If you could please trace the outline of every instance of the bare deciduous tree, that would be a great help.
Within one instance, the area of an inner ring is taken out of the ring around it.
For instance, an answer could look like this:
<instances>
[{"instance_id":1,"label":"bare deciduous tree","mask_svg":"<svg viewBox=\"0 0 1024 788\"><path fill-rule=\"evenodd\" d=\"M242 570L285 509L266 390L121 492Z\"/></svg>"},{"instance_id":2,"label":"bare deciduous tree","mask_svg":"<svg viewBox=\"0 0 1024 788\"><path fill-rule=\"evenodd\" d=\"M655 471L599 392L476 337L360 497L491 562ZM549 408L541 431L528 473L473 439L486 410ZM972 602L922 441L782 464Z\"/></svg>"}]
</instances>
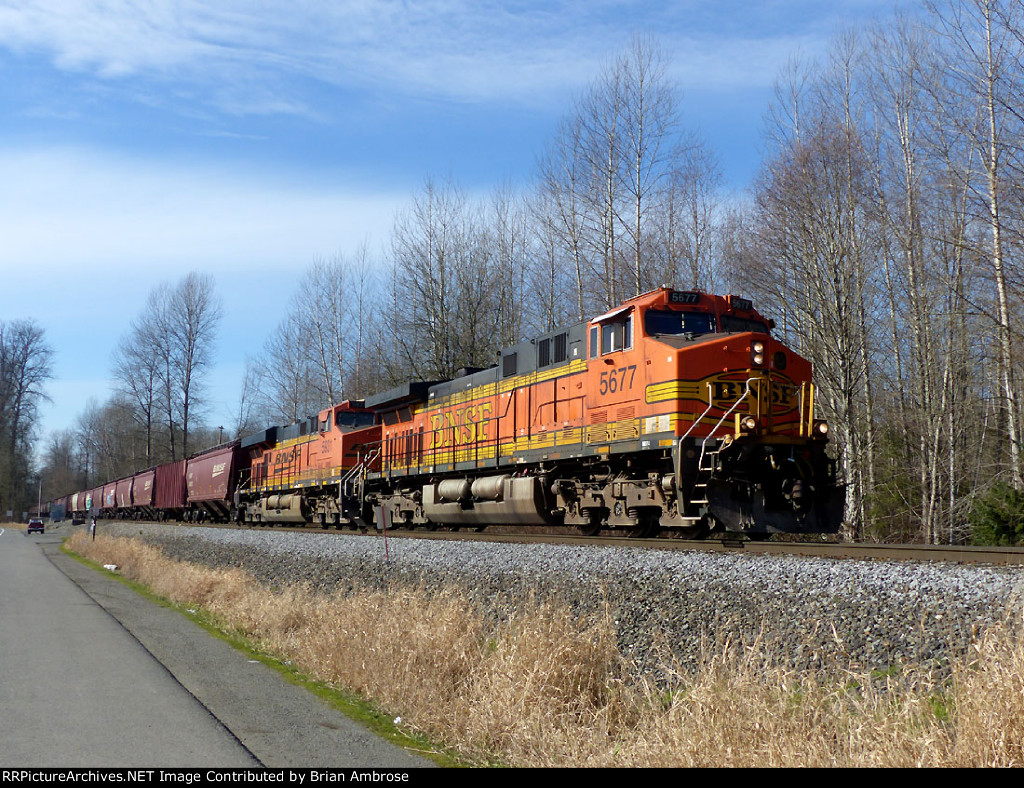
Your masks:
<instances>
[{"instance_id":1,"label":"bare deciduous tree","mask_svg":"<svg viewBox=\"0 0 1024 788\"><path fill-rule=\"evenodd\" d=\"M0 320L0 507L17 509L36 499L28 494L26 486L31 469L31 455L39 404L47 397L43 386L52 376L53 350L46 341L43 329L31 320L19 320L8 323Z\"/></svg>"},{"instance_id":2,"label":"bare deciduous tree","mask_svg":"<svg viewBox=\"0 0 1024 788\"><path fill-rule=\"evenodd\" d=\"M182 456L188 456L189 433L194 413L202 404L203 382L202 373L210 365L218 325L222 315L222 304L215 294L215 285L212 276L194 272L187 275L172 292L167 311L170 344L172 349L176 388L180 397L180 421L182 429Z\"/></svg>"},{"instance_id":3,"label":"bare deciduous tree","mask_svg":"<svg viewBox=\"0 0 1024 788\"><path fill-rule=\"evenodd\" d=\"M959 171L986 232L986 247L976 251L985 260L992 283L1001 413L1005 426L1002 432L1008 446L1010 478L1017 489L1024 487L1024 454L1021 447L1021 408L1018 396L1014 345L1012 280L1019 279L1019 264L1013 258L1021 252L1012 248L1011 237L1021 237L1019 212L1007 211L1005 203L1023 184L1013 178L1021 172L1024 149L1024 120L1018 111L1024 98L1024 81L1021 69L1024 58L1024 42L1019 34L1021 23L1021 3L996 0L953 0L943 7L929 3L932 18L945 45L941 50L948 78L944 86L944 100L936 104L944 123L957 130L971 148L973 154Z\"/></svg>"},{"instance_id":4,"label":"bare deciduous tree","mask_svg":"<svg viewBox=\"0 0 1024 788\"><path fill-rule=\"evenodd\" d=\"M281 322L265 343L262 356L256 366L261 404L260 408L274 423L283 424L293 423L307 417L324 407L323 394L318 386L319 372L316 361L316 353L310 341L310 334L299 315L292 311Z\"/></svg>"},{"instance_id":5,"label":"bare deciduous tree","mask_svg":"<svg viewBox=\"0 0 1024 788\"><path fill-rule=\"evenodd\" d=\"M587 227L593 224L590 201L586 199L587 180L584 160L582 127L577 117L562 120L552 144L540 163L540 177L539 194L536 204L542 228L540 232L550 250L548 268L551 272L547 279L545 291L548 304L547 310L550 316L559 311L555 306L557 284L554 269L559 268L561 261L565 261L574 273L574 313L577 320L585 319L587 306L585 293L592 268L585 242Z\"/></svg>"},{"instance_id":6,"label":"bare deciduous tree","mask_svg":"<svg viewBox=\"0 0 1024 788\"><path fill-rule=\"evenodd\" d=\"M479 210L470 204L461 190L450 182L441 186L428 182L409 208L398 216L392 235L392 253L395 270L393 309L389 315L392 338L406 364L405 371L420 379L451 378L460 367L482 367L490 364L498 347L498 302L490 274L496 264L494 252L488 246Z\"/></svg>"},{"instance_id":7,"label":"bare deciduous tree","mask_svg":"<svg viewBox=\"0 0 1024 788\"><path fill-rule=\"evenodd\" d=\"M123 338L115 351L112 364L115 383L119 392L133 404L132 415L145 434L145 456L147 465L155 464L156 453L153 443L160 403L161 358L154 348L153 326L145 314L134 321L128 336Z\"/></svg>"}]
</instances>

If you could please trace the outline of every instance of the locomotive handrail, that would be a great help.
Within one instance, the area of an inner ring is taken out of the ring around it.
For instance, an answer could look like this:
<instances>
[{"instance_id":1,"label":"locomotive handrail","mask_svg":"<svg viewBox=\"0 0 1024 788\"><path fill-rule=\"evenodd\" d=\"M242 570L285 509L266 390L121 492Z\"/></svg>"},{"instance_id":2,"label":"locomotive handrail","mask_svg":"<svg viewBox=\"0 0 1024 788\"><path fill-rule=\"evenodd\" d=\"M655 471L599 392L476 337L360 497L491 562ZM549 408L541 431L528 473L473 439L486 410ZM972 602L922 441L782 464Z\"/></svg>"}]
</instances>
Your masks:
<instances>
[{"instance_id":1,"label":"locomotive handrail","mask_svg":"<svg viewBox=\"0 0 1024 788\"><path fill-rule=\"evenodd\" d=\"M750 377L746 380L744 392L723 415L715 426L706 437L702 443L702 449L700 457L698 461L698 468L700 468L705 454L707 442L712 439L713 436L726 420L746 398L750 394L751 388L751 382L759 378Z\"/></svg>"},{"instance_id":2,"label":"locomotive handrail","mask_svg":"<svg viewBox=\"0 0 1024 788\"><path fill-rule=\"evenodd\" d=\"M675 455L675 466L676 488L680 494L682 490L682 460L683 442L703 419L714 407L714 401L712 393L712 383L707 383L709 399L709 405L702 414L694 420L690 427L678 440ZM698 471L702 468L708 441L712 439L717 431L725 421L747 397L751 390L751 382L759 378L750 377L746 381L744 391L723 415L702 442L701 453L698 459Z\"/></svg>"},{"instance_id":3,"label":"locomotive handrail","mask_svg":"<svg viewBox=\"0 0 1024 788\"><path fill-rule=\"evenodd\" d=\"M681 494L682 490L682 452L683 442L713 407L714 402L712 394L712 387L711 382L707 383L709 405L699 417L695 418L689 429L678 439L674 462L674 466L677 493Z\"/></svg>"},{"instance_id":4,"label":"locomotive handrail","mask_svg":"<svg viewBox=\"0 0 1024 788\"><path fill-rule=\"evenodd\" d=\"M381 455L382 451L382 447L379 443L375 448L368 453L365 457L361 459L346 473L339 479L338 494L339 518L344 516L344 498L347 489L354 478L364 473L371 463Z\"/></svg>"},{"instance_id":5,"label":"locomotive handrail","mask_svg":"<svg viewBox=\"0 0 1024 788\"><path fill-rule=\"evenodd\" d=\"M705 385L707 385L709 396L709 402L708 406L702 414L694 420L690 427L685 434L680 437L679 442L680 448L684 439L687 438L697 425L710 411L714 406L714 402L712 394L712 385L710 382Z\"/></svg>"},{"instance_id":6,"label":"locomotive handrail","mask_svg":"<svg viewBox=\"0 0 1024 788\"><path fill-rule=\"evenodd\" d=\"M381 453L381 449L379 446L372 451L364 458L355 464L341 479L341 484L346 485L357 475L366 469Z\"/></svg>"}]
</instances>

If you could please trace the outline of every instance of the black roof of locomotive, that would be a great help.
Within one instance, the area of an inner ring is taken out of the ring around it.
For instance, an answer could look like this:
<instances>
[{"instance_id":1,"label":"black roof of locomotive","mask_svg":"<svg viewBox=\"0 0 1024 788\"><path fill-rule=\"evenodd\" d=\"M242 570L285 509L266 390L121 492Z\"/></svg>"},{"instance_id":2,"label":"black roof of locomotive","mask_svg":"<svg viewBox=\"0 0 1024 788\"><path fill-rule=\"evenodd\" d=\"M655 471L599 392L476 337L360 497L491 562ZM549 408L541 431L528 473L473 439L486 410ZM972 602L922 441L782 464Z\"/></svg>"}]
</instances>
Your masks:
<instances>
[{"instance_id":1,"label":"black roof of locomotive","mask_svg":"<svg viewBox=\"0 0 1024 788\"><path fill-rule=\"evenodd\" d=\"M427 391L434 386L444 381L412 381L380 393L366 397L364 404L366 408L378 411L385 411L390 410L413 403L425 402L427 398Z\"/></svg>"},{"instance_id":2,"label":"black roof of locomotive","mask_svg":"<svg viewBox=\"0 0 1024 788\"><path fill-rule=\"evenodd\" d=\"M430 387L428 398L444 397L486 384L495 382L498 378L496 365L479 371L446 381L436 383Z\"/></svg>"},{"instance_id":3,"label":"black roof of locomotive","mask_svg":"<svg viewBox=\"0 0 1024 788\"><path fill-rule=\"evenodd\" d=\"M243 449L262 444L272 444L276 442L277 438L277 433L278 427L272 426L261 431L245 437L241 438L241 447Z\"/></svg>"},{"instance_id":4,"label":"black roof of locomotive","mask_svg":"<svg viewBox=\"0 0 1024 788\"><path fill-rule=\"evenodd\" d=\"M241 439L240 447L244 449L263 444L271 445L300 437L317 431L318 423L318 416L312 416L299 422L288 425L270 427Z\"/></svg>"}]
</instances>

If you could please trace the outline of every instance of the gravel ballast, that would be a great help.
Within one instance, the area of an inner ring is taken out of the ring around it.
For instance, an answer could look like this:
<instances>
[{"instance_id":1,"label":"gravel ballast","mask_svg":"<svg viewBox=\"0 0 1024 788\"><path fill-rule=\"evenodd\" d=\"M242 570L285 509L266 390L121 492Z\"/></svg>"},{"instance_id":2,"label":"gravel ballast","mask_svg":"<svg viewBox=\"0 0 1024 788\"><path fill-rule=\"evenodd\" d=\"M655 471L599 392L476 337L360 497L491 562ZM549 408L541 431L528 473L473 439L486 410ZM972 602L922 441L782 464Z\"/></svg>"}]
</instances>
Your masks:
<instances>
[{"instance_id":1,"label":"gravel ballast","mask_svg":"<svg viewBox=\"0 0 1024 788\"><path fill-rule=\"evenodd\" d=\"M801 670L838 666L860 671L914 665L943 672L951 660L964 655L972 639L1003 620L1020 623L1024 573L1019 567L985 567L930 563L843 560L604 547L390 539L386 547L381 536L124 524L110 525L107 533L141 537L174 558L206 566L242 568L274 588L297 582L328 593L358 587L386 588L396 583L428 588L457 587L489 614L500 617L529 600L559 600L583 615L607 610L614 620L622 651L643 670L653 670L668 660L686 671L697 667L708 646L758 644L774 663Z\"/></svg>"}]
</instances>

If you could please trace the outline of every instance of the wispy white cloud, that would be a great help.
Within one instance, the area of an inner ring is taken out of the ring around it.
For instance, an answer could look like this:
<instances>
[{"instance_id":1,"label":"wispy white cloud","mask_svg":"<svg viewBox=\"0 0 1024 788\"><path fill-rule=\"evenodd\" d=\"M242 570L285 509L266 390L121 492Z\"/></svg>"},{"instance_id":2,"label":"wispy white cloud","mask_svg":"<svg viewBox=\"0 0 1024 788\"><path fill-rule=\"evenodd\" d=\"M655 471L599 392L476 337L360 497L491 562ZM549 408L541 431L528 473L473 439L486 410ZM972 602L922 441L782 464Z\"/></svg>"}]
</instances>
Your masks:
<instances>
[{"instance_id":1,"label":"wispy white cloud","mask_svg":"<svg viewBox=\"0 0 1024 788\"><path fill-rule=\"evenodd\" d=\"M623 0L564 0L558 3L523 0L337 0L267 0L256 5L247 0L18 0L9 4L0 0L0 46L25 54L45 54L60 68L111 80L139 78L218 86L202 94L205 100L233 113L272 114L308 113L314 110L288 92L295 79L318 81L346 89L375 90L462 101L548 101L588 82L607 56L620 49L632 31L652 31L674 54L682 83L731 86L763 84L795 45L813 50L830 31L793 15L809 3L712 3L688 1L663 5ZM859 16L878 8L880 0L843 3ZM767 29L767 19L779 19L783 30Z\"/></svg>"}]
</instances>

